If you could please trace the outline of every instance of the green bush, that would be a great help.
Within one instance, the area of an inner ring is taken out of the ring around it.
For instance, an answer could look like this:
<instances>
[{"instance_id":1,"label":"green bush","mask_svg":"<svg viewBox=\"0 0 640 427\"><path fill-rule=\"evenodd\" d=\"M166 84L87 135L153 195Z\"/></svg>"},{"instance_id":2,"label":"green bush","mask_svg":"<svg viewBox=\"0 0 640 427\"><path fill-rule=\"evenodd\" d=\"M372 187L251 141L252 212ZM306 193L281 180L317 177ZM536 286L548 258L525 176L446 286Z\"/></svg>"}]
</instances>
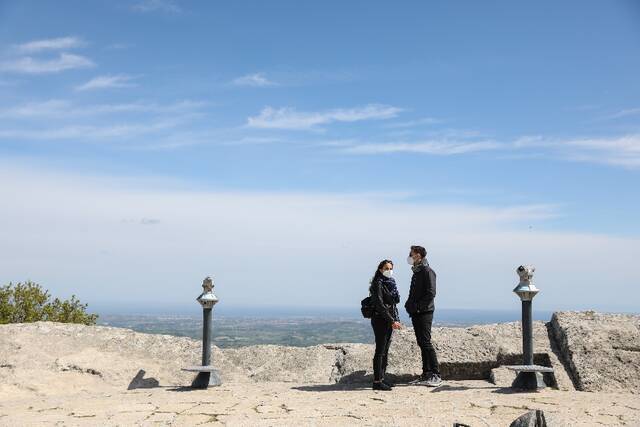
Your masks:
<instances>
[{"instance_id":1,"label":"green bush","mask_svg":"<svg viewBox=\"0 0 640 427\"><path fill-rule=\"evenodd\" d=\"M70 300L51 299L49 292L34 282L28 281L24 283L11 284L0 287L0 324L33 322L38 321L49 321L69 323L79 323L89 325L95 324L98 317L96 314L90 314L86 312L87 304L83 304L73 295Z\"/></svg>"}]
</instances>

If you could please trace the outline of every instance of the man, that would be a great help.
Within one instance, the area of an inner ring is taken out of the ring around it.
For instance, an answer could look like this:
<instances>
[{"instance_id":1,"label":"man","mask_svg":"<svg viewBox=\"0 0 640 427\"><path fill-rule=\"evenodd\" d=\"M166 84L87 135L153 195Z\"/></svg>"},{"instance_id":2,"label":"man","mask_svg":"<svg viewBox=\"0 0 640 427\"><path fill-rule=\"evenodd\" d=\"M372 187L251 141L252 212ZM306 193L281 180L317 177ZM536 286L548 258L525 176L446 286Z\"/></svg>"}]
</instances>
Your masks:
<instances>
[{"instance_id":1,"label":"man","mask_svg":"<svg viewBox=\"0 0 640 427\"><path fill-rule=\"evenodd\" d=\"M418 345L421 349L422 363L422 375L413 383L436 387L442 384L436 353L431 341L431 330L435 306L434 301L436 294L436 273L430 268L426 258L426 249L421 246L411 246L410 252L407 261L412 267L413 272L408 299L404 305L411 318Z\"/></svg>"}]
</instances>

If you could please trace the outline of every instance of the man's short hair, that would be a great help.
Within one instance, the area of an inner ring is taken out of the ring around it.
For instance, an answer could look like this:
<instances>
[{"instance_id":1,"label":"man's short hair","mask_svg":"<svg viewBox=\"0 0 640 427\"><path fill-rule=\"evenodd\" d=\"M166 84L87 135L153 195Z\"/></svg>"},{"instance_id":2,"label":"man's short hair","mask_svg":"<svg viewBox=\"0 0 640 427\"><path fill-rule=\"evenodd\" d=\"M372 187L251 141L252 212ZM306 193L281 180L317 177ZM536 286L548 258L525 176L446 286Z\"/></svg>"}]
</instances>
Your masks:
<instances>
[{"instance_id":1,"label":"man's short hair","mask_svg":"<svg viewBox=\"0 0 640 427\"><path fill-rule=\"evenodd\" d=\"M427 257L426 256L427 252L425 248L421 246L413 245L415 246L411 246L411 251L412 251L418 254L423 258Z\"/></svg>"}]
</instances>

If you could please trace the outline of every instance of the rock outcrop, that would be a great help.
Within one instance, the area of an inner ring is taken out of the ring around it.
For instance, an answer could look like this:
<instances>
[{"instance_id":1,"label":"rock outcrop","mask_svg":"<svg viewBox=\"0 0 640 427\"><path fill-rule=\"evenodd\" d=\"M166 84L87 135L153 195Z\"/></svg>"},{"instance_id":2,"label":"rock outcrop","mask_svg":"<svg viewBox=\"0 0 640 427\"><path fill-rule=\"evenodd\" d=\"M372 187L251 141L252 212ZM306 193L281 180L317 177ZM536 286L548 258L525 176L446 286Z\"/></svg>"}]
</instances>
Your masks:
<instances>
[{"instance_id":1,"label":"rock outcrop","mask_svg":"<svg viewBox=\"0 0 640 427\"><path fill-rule=\"evenodd\" d=\"M522 364L522 339L520 323L504 323L463 328L442 327L433 329L433 340L436 348L443 377L449 379L490 379L492 369L505 365ZM395 331L390 349L388 374L398 380L405 380L413 378L421 373L420 351L411 328ZM333 376L341 382L351 382L370 381L372 373L371 362L374 346L363 344L335 344L330 347L342 350L342 355L338 354L337 363L339 375ZM536 363L554 368L556 374L548 378L547 383L564 390L574 390L573 383L558 356L555 344L550 340L547 326L541 322L534 322L534 358Z\"/></svg>"},{"instance_id":2,"label":"rock outcrop","mask_svg":"<svg viewBox=\"0 0 640 427\"><path fill-rule=\"evenodd\" d=\"M621 391L640 393L640 315L605 314L590 312L559 312L553 314L550 324L553 334L568 367L577 389L585 391Z\"/></svg>"},{"instance_id":3,"label":"rock outcrop","mask_svg":"<svg viewBox=\"0 0 640 427\"><path fill-rule=\"evenodd\" d=\"M198 364L201 352L201 342L187 338L146 334L120 328L39 322L30 324L0 325L0 392L15 394L36 392L45 394L68 390L90 389L97 383L122 388L140 388L188 385L193 375L180 370L184 367ZM640 381L640 345L638 316L603 315L592 313L556 313L549 324L534 322L534 350L536 363L554 368L554 375L544 379L547 383L563 390L574 390L574 382L579 390L611 390L637 392ZM336 383L346 384L370 381L373 345L348 343L300 347L265 345L222 350L214 346L213 359L225 382L245 383L254 382ZM514 374L499 367L521 362L521 332L519 322L462 328L434 328L433 333L443 377L450 380L492 379L499 386L509 386ZM388 375L396 380L408 380L421 373L420 353L411 329L403 329L394 334L389 359Z\"/></svg>"},{"instance_id":4,"label":"rock outcrop","mask_svg":"<svg viewBox=\"0 0 640 427\"><path fill-rule=\"evenodd\" d=\"M526 413L519 417L511 423L509 427L554 427L569 426L565 422L560 422L547 414L541 410L534 410Z\"/></svg>"}]
</instances>

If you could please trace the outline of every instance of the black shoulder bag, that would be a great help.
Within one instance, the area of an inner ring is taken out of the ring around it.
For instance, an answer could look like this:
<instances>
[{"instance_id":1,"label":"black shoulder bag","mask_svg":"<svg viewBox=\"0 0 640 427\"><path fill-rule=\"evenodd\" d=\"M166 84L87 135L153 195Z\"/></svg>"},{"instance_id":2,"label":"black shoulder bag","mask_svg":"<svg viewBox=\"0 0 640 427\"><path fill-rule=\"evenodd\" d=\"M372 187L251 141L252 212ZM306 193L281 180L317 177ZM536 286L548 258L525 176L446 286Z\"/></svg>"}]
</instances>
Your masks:
<instances>
[{"instance_id":1,"label":"black shoulder bag","mask_svg":"<svg viewBox=\"0 0 640 427\"><path fill-rule=\"evenodd\" d=\"M368 296L361 301L361 312L364 318L372 318L373 314L374 314L375 310L371 294L371 287L369 290L369 296Z\"/></svg>"}]
</instances>

